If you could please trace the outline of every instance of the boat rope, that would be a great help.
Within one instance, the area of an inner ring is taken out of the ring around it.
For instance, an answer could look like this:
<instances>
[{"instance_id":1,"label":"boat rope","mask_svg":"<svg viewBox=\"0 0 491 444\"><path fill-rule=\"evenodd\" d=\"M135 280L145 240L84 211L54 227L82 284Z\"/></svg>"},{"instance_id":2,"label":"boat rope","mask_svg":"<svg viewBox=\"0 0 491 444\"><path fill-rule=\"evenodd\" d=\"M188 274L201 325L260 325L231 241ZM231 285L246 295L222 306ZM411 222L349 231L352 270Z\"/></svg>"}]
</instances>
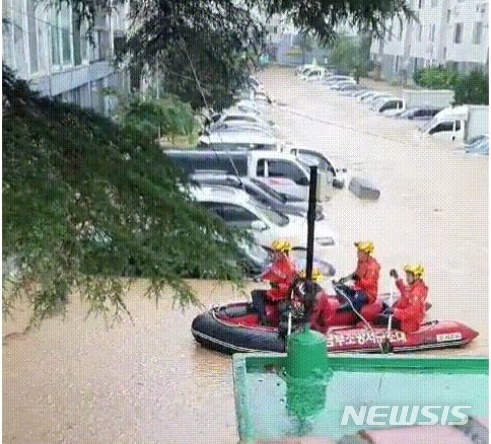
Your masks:
<instances>
[{"instance_id":1,"label":"boat rope","mask_svg":"<svg viewBox=\"0 0 491 444\"><path fill-rule=\"evenodd\" d=\"M375 332L370 324L354 306L351 300L344 292L340 291L337 292L346 299L348 303L351 307L353 312L358 316L367 327L367 329L371 332L374 339L380 349L382 354L383 354L387 353L382 343L378 338Z\"/></svg>"}]
</instances>

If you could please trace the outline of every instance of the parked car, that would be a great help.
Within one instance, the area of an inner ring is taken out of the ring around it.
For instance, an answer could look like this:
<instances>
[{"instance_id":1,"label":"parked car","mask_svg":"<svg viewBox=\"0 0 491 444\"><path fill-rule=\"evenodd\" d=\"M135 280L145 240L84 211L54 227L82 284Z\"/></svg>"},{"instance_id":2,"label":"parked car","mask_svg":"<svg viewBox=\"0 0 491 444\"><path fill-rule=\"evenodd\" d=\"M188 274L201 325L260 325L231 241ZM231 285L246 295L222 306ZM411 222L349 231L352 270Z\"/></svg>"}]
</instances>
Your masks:
<instances>
[{"instance_id":1,"label":"parked car","mask_svg":"<svg viewBox=\"0 0 491 444\"><path fill-rule=\"evenodd\" d=\"M341 81L342 80L355 80L352 76L342 75L330 75L325 77L324 83L328 84L328 83Z\"/></svg>"},{"instance_id":2,"label":"parked car","mask_svg":"<svg viewBox=\"0 0 491 444\"><path fill-rule=\"evenodd\" d=\"M208 172L206 173L197 173L190 175L190 182L202 185L221 185L243 190L260 202L264 205L287 215L293 215L306 218L308 210L308 201L289 201L287 197L257 179L246 177L239 177L230 174L219 172ZM316 204L316 220L324 220L325 216L322 210L322 205Z\"/></svg>"},{"instance_id":3,"label":"parked car","mask_svg":"<svg viewBox=\"0 0 491 444\"><path fill-rule=\"evenodd\" d=\"M267 104L272 104L274 100L273 99L269 94L263 91L255 91L253 96L255 101L260 103Z\"/></svg>"},{"instance_id":4,"label":"parked car","mask_svg":"<svg viewBox=\"0 0 491 444\"><path fill-rule=\"evenodd\" d=\"M420 121L431 120L436 114L442 110L442 108L422 107L414 107L416 108L411 108L404 111L400 114L396 116L396 118L412 120Z\"/></svg>"},{"instance_id":5,"label":"parked car","mask_svg":"<svg viewBox=\"0 0 491 444\"><path fill-rule=\"evenodd\" d=\"M370 95L361 100L361 103L367 105L372 105L375 100L379 100L380 99L393 97L390 93L384 92L379 92Z\"/></svg>"},{"instance_id":6,"label":"parked car","mask_svg":"<svg viewBox=\"0 0 491 444\"><path fill-rule=\"evenodd\" d=\"M364 90L365 91L369 90L368 89L367 87L359 84L354 84L350 82L339 87L339 91L344 92L350 91L351 92Z\"/></svg>"},{"instance_id":7,"label":"parked car","mask_svg":"<svg viewBox=\"0 0 491 444\"><path fill-rule=\"evenodd\" d=\"M286 150L297 157L306 167L309 167L316 164L321 171L326 171L332 178L332 185L336 188L342 189L345 185L347 176L347 172L346 168L336 168L331 160L318 151L313 149L300 147L288 147Z\"/></svg>"},{"instance_id":8,"label":"parked car","mask_svg":"<svg viewBox=\"0 0 491 444\"><path fill-rule=\"evenodd\" d=\"M239 110L243 112L255 114L259 116L261 115L261 113L255 101L250 100L239 100L239 101L235 103L231 109L235 109Z\"/></svg>"},{"instance_id":9,"label":"parked car","mask_svg":"<svg viewBox=\"0 0 491 444\"><path fill-rule=\"evenodd\" d=\"M357 101L363 103L369 99L370 99L379 94L383 93L388 95L388 93L375 90L370 90L358 96Z\"/></svg>"},{"instance_id":10,"label":"parked car","mask_svg":"<svg viewBox=\"0 0 491 444\"><path fill-rule=\"evenodd\" d=\"M357 98L363 96L365 94L369 93L374 91L366 87L366 89L362 89L351 94L355 97Z\"/></svg>"},{"instance_id":11,"label":"parked car","mask_svg":"<svg viewBox=\"0 0 491 444\"><path fill-rule=\"evenodd\" d=\"M213 170L225 172L241 177L245 176L257 179L266 183L272 188L285 194L295 196L301 200L307 200L309 195L310 173L297 159L294 155L282 152L271 151L264 149L257 149L250 151L233 151L199 150L190 151L178 150L166 150L165 153L170 161L180 170L182 175L188 176L196 172Z\"/></svg>"},{"instance_id":12,"label":"parked car","mask_svg":"<svg viewBox=\"0 0 491 444\"><path fill-rule=\"evenodd\" d=\"M309 71L312 69L320 68L319 67L319 65L315 64L305 64L297 67L295 71L295 74L299 76L304 75Z\"/></svg>"},{"instance_id":13,"label":"parked car","mask_svg":"<svg viewBox=\"0 0 491 444\"><path fill-rule=\"evenodd\" d=\"M274 126L274 123L266 120L256 113L251 113L242 111L238 109L233 109L233 108L221 113L219 117L213 116L214 123L220 124L221 123L229 123L233 121L247 123L254 123L265 127L269 127Z\"/></svg>"},{"instance_id":14,"label":"parked car","mask_svg":"<svg viewBox=\"0 0 491 444\"><path fill-rule=\"evenodd\" d=\"M207 150L211 149L219 151L232 151L239 150L243 151L256 150L266 150L277 151L281 150L282 142L268 134L262 133L255 131L242 131L238 130L212 132L208 134L203 134L199 139L197 148L201 150Z\"/></svg>"},{"instance_id":15,"label":"parked car","mask_svg":"<svg viewBox=\"0 0 491 444\"><path fill-rule=\"evenodd\" d=\"M484 138L476 139L474 142L465 144L464 147L465 147L465 151L467 154L482 155L489 155L489 137L487 136L482 137Z\"/></svg>"},{"instance_id":16,"label":"parked car","mask_svg":"<svg viewBox=\"0 0 491 444\"><path fill-rule=\"evenodd\" d=\"M199 134L205 136L215 133L236 132L234 133L241 132L251 132L261 134L265 136L273 138L274 134L272 128L267 128L261 125L253 123L247 123L240 121L231 121L227 123L217 123L212 125L207 128L203 129Z\"/></svg>"},{"instance_id":17,"label":"parked car","mask_svg":"<svg viewBox=\"0 0 491 444\"><path fill-rule=\"evenodd\" d=\"M372 110L378 113L392 113L403 109L403 100L399 98L395 97L388 97L384 96L371 102L370 107Z\"/></svg>"},{"instance_id":18,"label":"parked car","mask_svg":"<svg viewBox=\"0 0 491 444\"><path fill-rule=\"evenodd\" d=\"M309 82L318 81L324 79L326 70L322 67L312 67L307 70L300 75L300 78L305 81Z\"/></svg>"},{"instance_id":19,"label":"parked car","mask_svg":"<svg viewBox=\"0 0 491 444\"><path fill-rule=\"evenodd\" d=\"M482 134L469 139L467 142L464 142L464 146L466 147L471 146L482 140L487 139L488 139L488 135Z\"/></svg>"},{"instance_id":20,"label":"parked car","mask_svg":"<svg viewBox=\"0 0 491 444\"><path fill-rule=\"evenodd\" d=\"M241 257L238 264L231 264L231 266L238 266L242 268L246 277L255 278L259 276L274 260L273 253L269 248L260 246L257 242L253 242L249 244L245 243L239 245L239 253ZM302 248L296 248L289 253L291 258L299 270L305 269L306 265L306 249ZM319 269L324 276L334 276L336 271L332 264L324 260L314 257L313 264L315 268ZM188 276L191 278L200 276Z\"/></svg>"},{"instance_id":21,"label":"parked car","mask_svg":"<svg viewBox=\"0 0 491 444\"><path fill-rule=\"evenodd\" d=\"M190 192L199 204L225 221L227 225L235 228L249 230L258 244L267 248L274 240L284 239L290 242L294 248L307 248L307 219L294 216L288 216L272 209L265 207L242 190L233 189L229 187L211 186L201 188L191 187ZM337 245L336 237L332 229L326 221L318 221L316 225L314 244L314 252L328 254L331 248Z\"/></svg>"},{"instance_id":22,"label":"parked car","mask_svg":"<svg viewBox=\"0 0 491 444\"><path fill-rule=\"evenodd\" d=\"M355 80L353 79L348 79L346 80L341 80L337 82L331 84L330 82L327 86L327 87L332 90L338 90L342 87L346 85L355 85L357 84Z\"/></svg>"}]
</instances>

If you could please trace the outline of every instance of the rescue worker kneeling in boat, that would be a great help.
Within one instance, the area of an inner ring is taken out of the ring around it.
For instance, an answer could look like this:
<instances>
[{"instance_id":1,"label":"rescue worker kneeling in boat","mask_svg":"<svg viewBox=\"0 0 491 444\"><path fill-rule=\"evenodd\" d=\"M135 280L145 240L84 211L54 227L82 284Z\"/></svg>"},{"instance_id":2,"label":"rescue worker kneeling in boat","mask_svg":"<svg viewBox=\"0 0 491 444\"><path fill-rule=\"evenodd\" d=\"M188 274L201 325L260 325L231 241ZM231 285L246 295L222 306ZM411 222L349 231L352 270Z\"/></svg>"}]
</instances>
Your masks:
<instances>
[{"instance_id":1,"label":"rescue worker kneeling in boat","mask_svg":"<svg viewBox=\"0 0 491 444\"><path fill-rule=\"evenodd\" d=\"M355 272L339 280L338 283L343 284L348 281L354 282L351 286L344 286L342 296L349 299L346 302L341 300L342 304L337 310L337 312L357 311L359 313L364 306L373 304L376 301L378 292L378 285L380 266L375 258L371 256L374 250L374 246L372 242L355 242L354 244L357 249L357 266Z\"/></svg>"},{"instance_id":2,"label":"rescue worker kneeling in boat","mask_svg":"<svg viewBox=\"0 0 491 444\"><path fill-rule=\"evenodd\" d=\"M406 273L407 286L399 276L395 269L390 270L390 276L394 278L396 285L400 292L401 296L392 307L388 307L382 314L378 316L374 324L377 325L388 325L390 317L392 316L392 326L396 329L402 330L403 332L410 333L418 330L424 318L426 310L426 300L428 292L428 288L423 280L424 268L418 264L413 265L407 265L403 268Z\"/></svg>"},{"instance_id":3,"label":"rescue worker kneeling in boat","mask_svg":"<svg viewBox=\"0 0 491 444\"><path fill-rule=\"evenodd\" d=\"M295 265L292 261L289 255L292 248L290 242L283 240L273 241L270 247L273 253L273 260L271 266L260 275L261 280L265 280L270 282L271 288L267 290L254 290L251 292L253 309L259 314L259 320L262 325L269 325L266 312L266 303L277 303L286 299L289 295L292 284L298 273Z\"/></svg>"},{"instance_id":4,"label":"rescue worker kneeling in boat","mask_svg":"<svg viewBox=\"0 0 491 444\"><path fill-rule=\"evenodd\" d=\"M309 319L311 328L323 333L327 332L329 321L333 314L333 311L329 303L328 297L324 290L319 283L323 277L322 273L316 268L313 268L311 282L306 282L306 271L302 270L299 274L294 287L292 297L290 301L280 302L280 323L279 328L280 332L280 336L285 336L288 329L288 317L290 310L295 313L291 323L298 322L298 313L301 312L300 320L305 321L304 315L305 309L309 309L309 302L306 298L312 296L310 319Z\"/></svg>"},{"instance_id":5,"label":"rescue worker kneeling in boat","mask_svg":"<svg viewBox=\"0 0 491 444\"><path fill-rule=\"evenodd\" d=\"M323 277L322 273L318 269L314 268L312 272L312 289L315 296L312 311L310 317L310 324L311 328L322 333L326 333L329 327L329 322L334 312L334 311L329 303L328 295L319 284ZM300 273L300 277L305 278L305 271Z\"/></svg>"}]
</instances>

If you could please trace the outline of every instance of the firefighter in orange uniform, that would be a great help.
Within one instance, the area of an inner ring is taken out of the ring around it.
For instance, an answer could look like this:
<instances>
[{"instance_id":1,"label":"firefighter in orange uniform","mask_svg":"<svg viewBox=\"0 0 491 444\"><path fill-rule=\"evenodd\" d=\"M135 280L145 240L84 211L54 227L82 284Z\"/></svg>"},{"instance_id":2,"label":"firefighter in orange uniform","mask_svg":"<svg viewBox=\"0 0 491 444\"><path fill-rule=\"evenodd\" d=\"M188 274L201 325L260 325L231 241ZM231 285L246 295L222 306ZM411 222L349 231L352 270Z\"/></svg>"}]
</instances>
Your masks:
<instances>
[{"instance_id":1,"label":"firefighter in orange uniform","mask_svg":"<svg viewBox=\"0 0 491 444\"><path fill-rule=\"evenodd\" d=\"M270 267L260 275L261 280L265 280L270 282L271 288L267 290L254 290L251 292L252 298L252 306L259 315L259 319L262 325L268 325L268 320L266 316L266 302L277 303L286 299L292 284L298 273L295 265L292 261L289 255L292 248L290 242L283 240L277 240L272 243L270 247L273 253L273 261Z\"/></svg>"},{"instance_id":2,"label":"firefighter in orange uniform","mask_svg":"<svg viewBox=\"0 0 491 444\"><path fill-rule=\"evenodd\" d=\"M396 270L390 270L390 276L394 278L401 295L393 307L387 308L376 320L376 325L387 325L389 321L390 316L392 316L392 323L393 327L408 333L414 332L418 330L424 318L426 310L426 300L428 292L428 288L423 280L424 268L418 264L413 265L407 265L403 268L406 273L407 286L404 284L403 280L399 278Z\"/></svg>"},{"instance_id":3,"label":"firefighter in orange uniform","mask_svg":"<svg viewBox=\"0 0 491 444\"><path fill-rule=\"evenodd\" d=\"M376 301L378 292L378 285L380 266L375 258L371 256L374 250L374 246L372 242L355 242L354 244L357 249L357 266L355 272L338 281L343 284L348 281L352 281L348 294L350 302L346 301L342 306L337 309L340 312L349 311L354 309L359 312L363 306L372 304Z\"/></svg>"}]
</instances>

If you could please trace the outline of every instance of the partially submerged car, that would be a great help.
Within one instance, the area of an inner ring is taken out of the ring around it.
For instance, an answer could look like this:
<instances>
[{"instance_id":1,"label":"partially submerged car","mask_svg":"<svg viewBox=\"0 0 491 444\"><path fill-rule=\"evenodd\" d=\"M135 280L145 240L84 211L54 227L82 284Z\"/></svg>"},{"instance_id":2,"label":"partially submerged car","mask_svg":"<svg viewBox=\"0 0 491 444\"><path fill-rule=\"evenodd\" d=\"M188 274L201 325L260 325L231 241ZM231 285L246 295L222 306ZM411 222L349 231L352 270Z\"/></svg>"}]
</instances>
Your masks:
<instances>
[{"instance_id":1,"label":"partially submerged car","mask_svg":"<svg viewBox=\"0 0 491 444\"><path fill-rule=\"evenodd\" d=\"M199 184L200 186L213 185L221 185L243 190L256 199L264 205L287 215L293 215L303 217L307 217L308 207L308 201L299 201L289 200L287 196L275 190L260 180L247 177L240 177L223 172L217 171L208 171L206 172L198 172L189 176L190 182ZM325 216L322 210L322 206L318 202L316 205L316 220L324 220Z\"/></svg>"},{"instance_id":2,"label":"partially submerged car","mask_svg":"<svg viewBox=\"0 0 491 444\"><path fill-rule=\"evenodd\" d=\"M406 110L400 113L399 115L395 116L396 118L412 120L418 121L422 121L431 120L436 114L442 110L442 108L436 107L415 107Z\"/></svg>"},{"instance_id":3,"label":"partially submerged car","mask_svg":"<svg viewBox=\"0 0 491 444\"><path fill-rule=\"evenodd\" d=\"M250 231L256 242L262 246L269 247L274 240L281 239L289 241L294 248L307 248L307 219L300 217L286 215L266 207L242 190L232 189L230 187L209 186L200 188L190 188L191 193L200 205L219 217L232 227ZM314 250L322 256L329 253L329 249L337 245L336 237L332 229L326 221L318 221L316 225L314 244Z\"/></svg>"},{"instance_id":4,"label":"partially submerged car","mask_svg":"<svg viewBox=\"0 0 491 444\"><path fill-rule=\"evenodd\" d=\"M335 167L332 161L327 156L316 150L308 148L293 146L288 146L286 150L297 157L299 161L303 163L307 167L315 165L322 171L327 172L331 178L331 182L333 187L341 189L345 186L347 179L347 169Z\"/></svg>"}]
</instances>

